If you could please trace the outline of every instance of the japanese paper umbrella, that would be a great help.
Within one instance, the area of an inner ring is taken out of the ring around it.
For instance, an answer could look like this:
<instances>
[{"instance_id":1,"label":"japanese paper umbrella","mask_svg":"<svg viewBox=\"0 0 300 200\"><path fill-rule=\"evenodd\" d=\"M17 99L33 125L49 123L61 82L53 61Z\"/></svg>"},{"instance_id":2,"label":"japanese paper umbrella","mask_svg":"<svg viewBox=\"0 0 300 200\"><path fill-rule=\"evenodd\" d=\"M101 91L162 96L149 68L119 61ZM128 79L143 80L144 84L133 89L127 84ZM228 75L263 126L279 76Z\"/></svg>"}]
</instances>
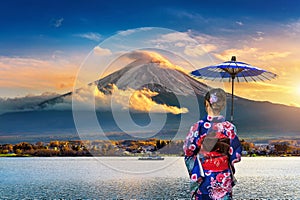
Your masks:
<instances>
[{"instance_id":1,"label":"japanese paper umbrella","mask_svg":"<svg viewBox=\"0 0 300 200\"><path fill-rule=\"evenodd\" d=\"M251 65L243 62L237 62L235 56L232 56L231 61L227 61L216 65L209 66L195 70L190 73L192 76L206 80L217 81L228 81L232 83L231 106L231 121L233 121L233 115L234 103L233 105L234 97L234 84L235 80L238 82L242 82L261 81L270 80L276 77L277 75L273 73L257 67Z\"/></svg>"}]
</instances>

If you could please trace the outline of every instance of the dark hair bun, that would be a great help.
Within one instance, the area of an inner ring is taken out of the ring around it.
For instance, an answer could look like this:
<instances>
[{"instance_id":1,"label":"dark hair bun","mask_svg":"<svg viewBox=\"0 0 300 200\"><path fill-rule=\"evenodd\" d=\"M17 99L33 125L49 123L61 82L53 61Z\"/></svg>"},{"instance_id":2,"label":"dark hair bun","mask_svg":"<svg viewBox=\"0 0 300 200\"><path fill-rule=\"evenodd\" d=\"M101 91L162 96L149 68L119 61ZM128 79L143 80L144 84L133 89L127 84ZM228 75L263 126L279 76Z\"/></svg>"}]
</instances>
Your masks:
<instances>
[{"instance_id":1,"label":"dark hair bun","mask_svg":"<svg viewBox=\"0 0 300 200\"><path fill-rule=\"evenodd\" d=\"M226 95L225 91L219 88L215 88L213 89L212 89L207 93L205 97L205 101L208 101L211 107L212 108L214 113L220 113L224 108L226 104Z\"/></svg>"}]
</instances>

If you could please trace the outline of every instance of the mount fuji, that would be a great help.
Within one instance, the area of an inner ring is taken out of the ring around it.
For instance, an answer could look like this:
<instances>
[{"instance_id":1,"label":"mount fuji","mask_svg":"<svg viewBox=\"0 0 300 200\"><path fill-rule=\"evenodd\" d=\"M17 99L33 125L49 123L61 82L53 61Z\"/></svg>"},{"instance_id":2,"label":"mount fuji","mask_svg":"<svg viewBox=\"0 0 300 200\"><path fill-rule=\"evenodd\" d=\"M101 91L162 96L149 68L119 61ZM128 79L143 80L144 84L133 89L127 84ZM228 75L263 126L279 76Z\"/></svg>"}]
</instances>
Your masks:
<instances>
[{"instance_id":1,"label":"mount fuji","mask_svg":"<svg viewBox=\"0 0 300 200\"><path fill-rule=\"evenodd\" d=\"M141 59L135 59L128 65L100 79L88 84L88 88L93 86L93 95L96 87L98 96L94 98L98 102L96 106L96 114L99 124L102 128L105 136L111 139L139 139L139 137L133 137L122 130L115 119L110 102L112 101L112 96L115 96L118 112L123 113L124 109L129 111L130 116L135 123L139 126L147 126L151 121L151 117L148 111L153 111L157 115L166 115L166 120L164 125L158 133L152 136L159 138L174 138L176 133L176 138L184 138L189 126L205 115L205 111L203 105L204 96L211 87L189 76L184 70L162 57L146 52L135 52L133 53L143 55ZM86 88L81 88L73 92L71 92L40 102L33 107L31 103L29 108L15 112L8 112L0 115L0 137L3 138L0 143L12 140L26 140L31 141L42 140L78 138L77 131L73 118L71 107L71 101L72 95L81 95ZM300 136L300 126L299 122L300 112L300 108L267 102L255 101L235 96L235 119L234 123L238 130L238 134L242 137L267 137ZM90 130L90 138L93 139L94 130ZM225 114L230 112L230 105L228 105ZM90 121L87 118L86 127L89 126ZM83 115L90 111L82 111ZM228 94L228 103L231 96ZM184 127L179 127L180 122ZM139 133L143 139L142 133Z\"/></svg>"}]
</instances>

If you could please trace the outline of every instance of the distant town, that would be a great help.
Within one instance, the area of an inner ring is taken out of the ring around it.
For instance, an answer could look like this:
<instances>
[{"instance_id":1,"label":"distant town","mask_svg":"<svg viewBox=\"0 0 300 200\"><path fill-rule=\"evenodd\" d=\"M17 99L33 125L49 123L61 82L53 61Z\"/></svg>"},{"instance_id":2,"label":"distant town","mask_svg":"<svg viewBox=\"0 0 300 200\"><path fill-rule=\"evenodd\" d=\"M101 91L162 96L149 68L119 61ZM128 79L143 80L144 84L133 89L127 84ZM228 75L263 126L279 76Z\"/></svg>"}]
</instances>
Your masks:
<instances>
[{"instance_id":1,"label":"distant town","mask_svg":"<svg viewBox=\"0 0 300 200\"><path fill-rule=\"evenodd\" d=\"M4 157L15 156L34 156L41 157L64 156L149 156L153 155L174 156L183 156L183 152L182 148L183 144L183 140L173 140L148 139L146 140L121 140L117 141L109 140L82 141L78 140L72 141L52 141L48 143L40 142L33 144L27 142L23 142L16 144L4 144L0 145L0 156ZM242 139L241 143L243 147L243 156L300 156L300 140L271 140L267 143L255 143L247 142Z\"/></svg>"}]
</instances>

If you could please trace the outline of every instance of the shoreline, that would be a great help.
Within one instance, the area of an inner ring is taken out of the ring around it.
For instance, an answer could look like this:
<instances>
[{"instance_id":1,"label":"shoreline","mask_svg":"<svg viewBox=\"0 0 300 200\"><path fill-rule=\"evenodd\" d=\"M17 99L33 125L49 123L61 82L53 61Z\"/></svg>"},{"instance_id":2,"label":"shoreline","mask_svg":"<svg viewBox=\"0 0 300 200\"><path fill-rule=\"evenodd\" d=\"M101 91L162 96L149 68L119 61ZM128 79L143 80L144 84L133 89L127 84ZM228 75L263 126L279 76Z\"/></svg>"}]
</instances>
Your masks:
<instances>
[{"instance_id":1,"label":"shoreline","mask_svg":"<svg viewBox=\"0 0 300 200\"><path fill-rule=\"evenodd\" d=\"M149 139L141 140L120 140L116 141L110 140L73 140L61 141L55 140L47 143L43 142L39 142L33 143L23 142L16 144L0 144L0 157L90 157L94 156L105 157L107 156L112 157L134 157L157 156L171 157L184 155L182 147L185 141L181 140L165 140L153 138ZM242 157L300 157L300 141L284 140L270 140L269 143L257 144L240 139L243 148Z\"/></svg>"},{"instance_id":2,"label":"shoreline","mask_svg":"<svg viewBox=\"0 0 300 200\"><path fill-rule=\"evenodd\" d=\"M27 154L28 155L9 154L0 154L0 159L3 158L68 158L66 157L73 158L81 158L79 157L85 158L89 158L93 157L98 158L137 158L146 157L148 156L142 155L121 155L123 156L115 155L110 155L105 156L93 155L73 156L35 156ZM260 156L242 156L242 158L283 158L300 157L300 155L286 155L278 156L274 155L270 156L264 156L258 155ZM170 155L166 154L158 154L155 156L159 156L164 158L169 157L169 158L176 157L180 157L184 158L184 156L177 155L173 154Z\"/></svg>"}]
</instances>

